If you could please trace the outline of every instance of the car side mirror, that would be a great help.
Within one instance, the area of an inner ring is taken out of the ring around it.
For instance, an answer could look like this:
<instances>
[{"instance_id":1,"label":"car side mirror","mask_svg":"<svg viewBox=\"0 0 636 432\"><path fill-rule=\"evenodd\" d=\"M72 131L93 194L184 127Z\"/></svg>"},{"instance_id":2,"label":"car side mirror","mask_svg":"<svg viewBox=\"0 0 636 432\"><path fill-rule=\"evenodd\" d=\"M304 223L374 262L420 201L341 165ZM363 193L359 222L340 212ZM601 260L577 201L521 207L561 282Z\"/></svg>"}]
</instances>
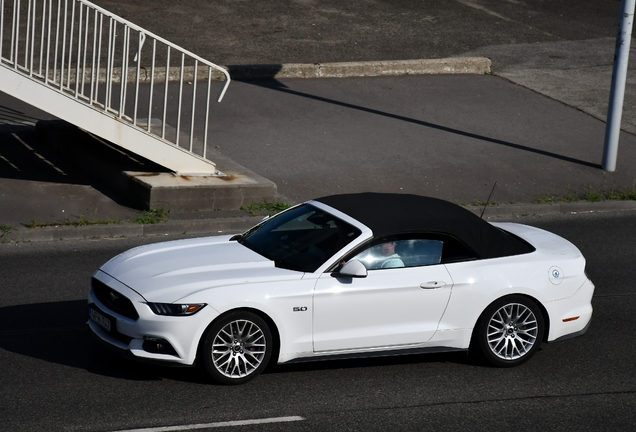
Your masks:
<instances>
[{"instance_id":1,"label":"car side mirror","mask_svg":"<svg viewBox=\"0 0 636 432\"><path fill-rule=\"evenodd\" d=\"M333 275L339 277L347 277L362 278L367 277L368 273L366 268L363 263L358 260L351 260L344 265L340 270Z\"/></svg>"}]
</instances>

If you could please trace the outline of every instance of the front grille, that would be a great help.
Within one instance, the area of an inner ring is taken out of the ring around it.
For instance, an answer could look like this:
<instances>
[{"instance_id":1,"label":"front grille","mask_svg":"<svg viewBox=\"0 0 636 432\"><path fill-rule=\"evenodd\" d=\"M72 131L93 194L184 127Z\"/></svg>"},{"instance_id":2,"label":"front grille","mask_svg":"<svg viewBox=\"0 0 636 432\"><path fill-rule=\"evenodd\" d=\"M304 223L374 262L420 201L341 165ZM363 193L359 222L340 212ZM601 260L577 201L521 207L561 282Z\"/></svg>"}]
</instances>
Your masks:
<instances>
[{"instance_id":1,"label":"front grille","mask_svg":"<svg viewBox=\"0 0 636 432\"><path fill-rule=\"evenodd\" d=\"M96 296L101 303L109 309L125 317L135 320L139 319L139 316L131 301L120 293L109 287L102 282L95 278L92 278L91 283L92 288Z\"/></svg>"}]
</instances>

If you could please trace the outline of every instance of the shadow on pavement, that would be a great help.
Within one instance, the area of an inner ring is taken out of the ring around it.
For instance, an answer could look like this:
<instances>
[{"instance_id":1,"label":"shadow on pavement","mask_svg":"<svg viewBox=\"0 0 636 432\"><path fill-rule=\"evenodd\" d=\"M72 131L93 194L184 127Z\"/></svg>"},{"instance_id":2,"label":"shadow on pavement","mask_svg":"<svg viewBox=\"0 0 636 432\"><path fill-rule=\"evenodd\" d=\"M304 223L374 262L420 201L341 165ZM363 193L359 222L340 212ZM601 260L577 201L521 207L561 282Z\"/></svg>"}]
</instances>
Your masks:
<instances>
[{"instance_id":1,"label":"shadow on pavement","mask_svg":"<svg viewBox=\"0 0 636 432\"><path fill-rule=\"evenodd\" d=\"M40 118L33 117L12 108L6 106L0 105L0 128L7 126L34 126Z\"/></svg>"},{"instance_id":2,"label":"shadow on pavement","mask_svg":"<svg viewBox=\"0 0 636 432\"><path fill-rule=\"evenodd\" d=\"M239 80L246 83L289 94L335 105L368 113L383 116L397 120L415 124L450 133L470 138L484 141L527 152L533 153L568 162L588 167L601 169L601 165L563 155L510 142L476 134L445 126L377 110L314 95L292 90L276 79L268 78L269 79L249 80Z\"/></svg>"},{"instance_id":3,"label":"shadow on pavement","mask_svg":"<svg viewBox=\"0 0 636 432\"><path fill-rule=\"evenodd\" d=\"M83 172L67 163L64 157L55 151L36 135L35 126L20 126L3 124L0 118L0 178L68 184L90 185L91 181Z\"/></svg>"},{"instance_id":4,"label":"shadow on pavement","mask_svg":"<svg viewBox=\"0 0 636 432\"><path fill-rule=\"evenodd\" d=\"M96 171L86 164L85 152L94 153L99 151L99 146L78 138L79 130L74 136L71 132L63 130L53 137L54 128L40 128L41 120L0 104L0 189L2 193L0 201L4 210L0 214L3 223L27 225L29 220L41 223L59 223L68 219L86 217L93 219L123 219L137 213L135 204L94 175L91 171ZM99 166L105 166L106 161L113 159L100 154ZM57 145L55 140L62 142L67 145ZM79 155L78 148L84 152ZM114 170L118 167L114 161Z\"/></svg>"}]
</instances>

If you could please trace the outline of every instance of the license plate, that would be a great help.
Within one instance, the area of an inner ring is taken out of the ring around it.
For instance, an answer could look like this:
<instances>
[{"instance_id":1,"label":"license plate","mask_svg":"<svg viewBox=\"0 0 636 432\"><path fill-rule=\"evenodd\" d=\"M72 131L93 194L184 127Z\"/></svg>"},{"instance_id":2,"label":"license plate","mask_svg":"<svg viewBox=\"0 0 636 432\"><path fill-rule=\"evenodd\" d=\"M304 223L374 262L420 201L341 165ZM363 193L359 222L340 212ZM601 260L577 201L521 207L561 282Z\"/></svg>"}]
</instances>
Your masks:
<instances>
[{"instance_id":1,"label":"license plate","mask_svg":"<svg viewBox=\"0 0 636 432\"><path fill-rule=\"evenodd\" d=\"M112 328L112 319L104 314L91 307L89 310L89 318L100 326L107 331L110 332Z\"/></svg>"}]
</instances>

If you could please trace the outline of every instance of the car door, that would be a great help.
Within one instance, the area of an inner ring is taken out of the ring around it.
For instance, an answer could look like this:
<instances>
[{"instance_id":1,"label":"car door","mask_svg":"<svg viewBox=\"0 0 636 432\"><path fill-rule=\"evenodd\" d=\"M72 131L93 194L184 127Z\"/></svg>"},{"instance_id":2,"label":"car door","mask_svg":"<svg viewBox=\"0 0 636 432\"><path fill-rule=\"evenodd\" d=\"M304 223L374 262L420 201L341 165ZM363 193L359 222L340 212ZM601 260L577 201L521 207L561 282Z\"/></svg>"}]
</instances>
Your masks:
<instances>
[{"instance_id":1,"label":"car door","mask_svg":"<svg viewBox=\"0 0 636 432\"><path fill-rule=\"evenodd\" d=\"M403 257L405 267L391 268L374 268L370 266L366 277L359 278L347 277L337 277L337 273L325 273L318 278L314 291L314 316L313 337L314 351L319 352L387 348L391 349L428 342L435 333L451 294L452 282L450 275L443 264L432 264ZM361 257L368 256L363 253Z\"/></svg>"}]
</instances>

